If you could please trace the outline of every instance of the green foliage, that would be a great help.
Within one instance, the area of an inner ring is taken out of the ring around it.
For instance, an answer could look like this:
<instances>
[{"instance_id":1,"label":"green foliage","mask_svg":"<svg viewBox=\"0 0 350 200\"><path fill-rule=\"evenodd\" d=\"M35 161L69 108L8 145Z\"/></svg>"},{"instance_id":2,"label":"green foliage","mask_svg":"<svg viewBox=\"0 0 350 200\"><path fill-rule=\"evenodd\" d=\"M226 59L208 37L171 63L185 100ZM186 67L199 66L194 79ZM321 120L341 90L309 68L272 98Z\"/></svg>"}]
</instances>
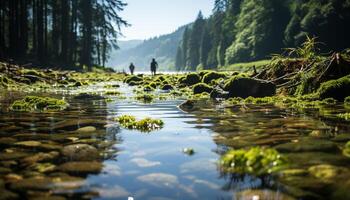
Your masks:
<instances>
[{"instance_id":1,"label":"green foliage","mask_svg":"<svg viewBox=\"0 0 350 200\"><path fill-rule=\"evenodd\" d=\"M141 120L137 121L135 117L130 115L123 115L121 116L116 118L116 121L123 127L129 129L136 129L141 131L142 132L151 132L151 131L160 129L163 127L164 123L162 120L157 119L145 118Z\"/></svg>"},{"instance_id":2,"label":"green foliage","mask_svg":"<svg viewBox=\"0 0 350 200\"><path fill-rule=\"evenodd\" d=\"M257 176L262 176L276 172L280 170L285 167L287 163L285 158L281 155L274 149L269 148L253 147L252 149L246 150L247 149L231 150L229 151L220 158L220 165L225 172L243 174L249 174Z\"/></svg>"},{"instance_id":3,"label":"green foliage","mask_svg":"<svg viewBox=\"0 0 350 200\"><path fill-rule=\"evenodd\" d=\"M65 109L68 107L68 103L66 101L58 99L47 97L28 96L21 100L17 100L11 105L10 109L14 111L25 112L43 111L41 112L49 111L60 111Z\"/></svg>"}]
</instances>

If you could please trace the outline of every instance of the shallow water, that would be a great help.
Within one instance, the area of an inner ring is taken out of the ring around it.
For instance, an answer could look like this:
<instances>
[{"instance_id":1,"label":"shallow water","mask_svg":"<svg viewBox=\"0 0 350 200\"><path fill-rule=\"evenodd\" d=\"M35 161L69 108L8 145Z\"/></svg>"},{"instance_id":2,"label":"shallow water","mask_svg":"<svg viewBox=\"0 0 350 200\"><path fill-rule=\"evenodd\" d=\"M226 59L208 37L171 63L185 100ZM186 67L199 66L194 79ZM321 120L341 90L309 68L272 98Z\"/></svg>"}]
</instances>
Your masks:
<instances>
[{"instance_id":1,"label":"shallow water","mask_svg":"<svg viewBox=\"0 0 350 200\"><path fill-rule=\"evenodd\" d=\"M59 91L57 94L49 96L65 97L70 104L69 109L58 113L15 113L7 109L9 104L24 95L16 93L1 93L0 140L0 190L2 197L9 193L17 193L17 198L50 197L60 197L70 199L126 199L130 197L138 199L252 199L254 195L264 199L338 199L339 195L347 199L350 173L350 159L342 155L340 148L350 139L349 123L323 119L312 109L302 111L288 108L280 108L269 105L237 107L225 107L221 104L203 102L201 109L187 113L176 107L183 101L179 100L157 101L151 104L142 104L131 99L110 101L100 100L77 100L66 92ZM279 175L260 177L245 175L225 174L221 172L217 165L220 155L230 148L242 148L256 145L274 147L279 147L291 162L289 169L296 169L303 172L285 176ZM61 155L51 158L29 162L27 158L40 153L60 152L64 146L83 143L95 146L103 157L98 161L104 164L102 169L89 173L63 170L61 165L72 161ZM149 117L162 119L166 125L160 130L146 133L120 128L113 119L122 114L134 115L138 118ZM309 167L327 164L338 167L335 174L317 175L310 173ZM30 187L38 181L24 183L34 177L46 180L44 186ZM308 148L304 148L277 146L288 143L295 143L304 142ZM335 112L346 109L341 106L324 108L324 112ZM194 148L195 155L188 155L183 152L183 148ZM76 131L84 127L93 127L97 130L83 132ZM22 141L39 141L41 144L22 145ZM127 93L133 89L126 86L121 91ZM95 86L92 90L99 91L103 86ZM55 182L59 178L59 183Z\"/></svg>"}]
</instances>

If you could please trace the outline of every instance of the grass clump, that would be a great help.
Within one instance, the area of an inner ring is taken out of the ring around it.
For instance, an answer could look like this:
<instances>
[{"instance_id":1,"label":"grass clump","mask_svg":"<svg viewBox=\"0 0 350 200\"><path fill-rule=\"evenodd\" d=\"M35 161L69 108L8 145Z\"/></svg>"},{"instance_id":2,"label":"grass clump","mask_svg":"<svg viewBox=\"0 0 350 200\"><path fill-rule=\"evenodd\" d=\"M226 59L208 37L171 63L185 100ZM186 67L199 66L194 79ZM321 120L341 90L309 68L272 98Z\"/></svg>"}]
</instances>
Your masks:
<instances>
[{"instance_id":1,"label":"grass clump","mask_svg":"<svg viewBox=\"0 0 350 200\"><path fill-rule=\"evenodd\" d=\"M116 121L123 127L129 129L134 129L139 130L142 132L151 132L151 131L160 129L163 127L164 123L162 120L158 119L153 119L148 117L138 121L134 116L128 115L123 115L121 116L116 118Z\"/></svg>"},{"instance_id":2,"label":"grass clump","mask_svg":"<svg viewBox=\"0 0 350 200\"><path fill-rule=\"evenodd\" d=\"M60 111L65 109L68 107L68 103L66 101L58 99L47 97L28 96L24 98L25 99L15 101L11 106L10 109L14 111L24 112L43 111Z\"/></svg>"},{"instance_id":3,"label":"grass clump","mask_svg":"<svg viewBox=\"0 0 350 200\"><path fill-rule=\"evenodd\" d=\"M224 172L243 174L249 174L257 176L261 176L273 173L278 171L282 168L287 164L286 160L274 149L269 148L253 147L252 149L246 150L247 149L231 150L229 151L221 157L220 161L220 165Z\"/></svg>"}]
</instances>

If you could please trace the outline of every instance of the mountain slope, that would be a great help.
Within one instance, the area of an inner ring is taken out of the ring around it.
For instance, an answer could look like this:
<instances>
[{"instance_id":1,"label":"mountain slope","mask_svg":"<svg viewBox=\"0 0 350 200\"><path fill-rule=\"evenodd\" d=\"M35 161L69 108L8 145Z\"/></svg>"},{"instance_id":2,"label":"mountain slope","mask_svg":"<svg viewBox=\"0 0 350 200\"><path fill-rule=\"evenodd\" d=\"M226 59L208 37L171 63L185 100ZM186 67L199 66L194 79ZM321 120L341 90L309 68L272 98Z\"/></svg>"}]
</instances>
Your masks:
<instances>
[{"instance_id":1,"label":"mountain slope","mask_svg":"<svg viewBox=\"0 0 350 200\"><path fill-rule=\"evenodd\" d=\"M110 66L119 71L125 70L128 71L128 65L132 62L136 65L136 71L140 71L149 70L149 64L152 58L156 58L159 64L159 70L174 70L175 58L178 45L182 38L183 33L186 26L182 26L174 32L170 34L164 35L146 40L132 48L123 48L124 44L119 43L120 49L112 53L107 66Z\"/></svg>"}]
</instances>

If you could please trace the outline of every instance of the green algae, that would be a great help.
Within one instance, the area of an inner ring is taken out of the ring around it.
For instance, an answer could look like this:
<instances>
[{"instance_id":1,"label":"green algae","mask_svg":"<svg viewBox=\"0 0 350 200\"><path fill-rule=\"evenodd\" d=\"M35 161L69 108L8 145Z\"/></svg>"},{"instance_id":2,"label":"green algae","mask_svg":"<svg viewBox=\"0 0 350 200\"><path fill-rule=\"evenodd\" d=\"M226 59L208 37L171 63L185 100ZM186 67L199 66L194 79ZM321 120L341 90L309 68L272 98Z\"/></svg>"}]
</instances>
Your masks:
<instances>
[{"instance_id":1,"label":"green algae","mask_svg":"<svg viewBox=\"0 0 350 200\"><path fill-rule=\"evenodd\" d=\"M29 96L28 96L24 98L25 99L15 101L11 106L10 109L14 111L24 112L43 111L59 111L63 110L67 108L69 104L64 100L47 97Z\"/></svg>"},{"instance_id":2,"label":"green algae","mask_svg":"<svg viewBox=\"0 0 350 200\"><path fill-rule=\"evenodd\" d=\"M286 166L287 162L285 158L274 149L268 148L254 147L247 150L246 149L230 150L220 158L220 165L223 171L228 173L249 174L259 176L267 175L280 170Z\"/></svg>"},{"instance_id":3,"label":"green algae","mask_svg":"<svg viewBox=\"0 0 350 200\"><path fill-rule=\"evenodd\" d=\"M162 120L158 119L153 119L148 117L140 120L135 120L137 119L133 116L129 115L123 115L118 117L117 116L116 120L122 127L133 130L134 129L138 130L142 132L149 132L160 129L163 127L164 123Z\"/></svg>"},{"instance_id":4,"label":"green algae","mask_svg":"<svg viewBox=\"0 0 350 200\"><path fill-rule=\"evenodd\" d=\"M323 99L331 97L337 100L342 101L347 97L350 96L350 76L345 76L343 77L335 80L331 80L321 84L320 88L318 90L319 95L321 99Z\"/></svg>"}]
</instances>

